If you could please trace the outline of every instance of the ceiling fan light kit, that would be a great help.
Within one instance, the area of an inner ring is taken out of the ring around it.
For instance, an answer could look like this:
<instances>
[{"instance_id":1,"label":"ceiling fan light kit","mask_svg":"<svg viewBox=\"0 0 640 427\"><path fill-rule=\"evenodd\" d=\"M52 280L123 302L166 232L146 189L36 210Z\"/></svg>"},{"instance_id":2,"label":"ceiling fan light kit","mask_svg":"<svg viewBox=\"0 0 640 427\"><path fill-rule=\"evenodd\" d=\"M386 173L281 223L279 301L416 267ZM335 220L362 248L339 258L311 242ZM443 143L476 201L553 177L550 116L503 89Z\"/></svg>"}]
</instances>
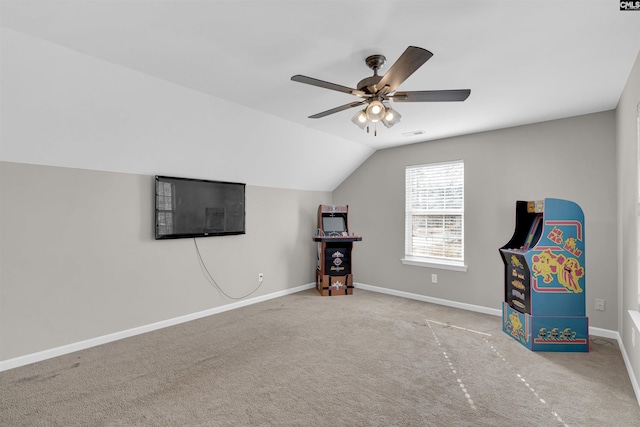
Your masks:
<instances>
[{"instance_id":1,"label":"ceiling fan light kit","mask_svg":"<svg viewBox=\"0 0 640 427\"><path fill-rule=\"evenodd\" d=\"M384 106L381 102L377 100L369 101L366 111L366 116L368 120L375 123L380 121L386 115L386 110Z\"/></svg>"},{"instance_id":2,"label":"ceiling fan light kit","mask_svg":"<svg viewBox=\"0 0 640 427\"><path fill-rule=\"evenodd\" d=\"M390 106L386 106L386 113L382 120L383 124L388 128L392 127L394 125L399 122L400 122L401 116L396 110L393 110Z\"/></svg>"},{"instance_id":3,"label":"ceiling fan light kit","mask_svg":"<svg viewBox=\"0 0 640 427\"><path fill-rule=\"evenodd\" d=\"M397 87L434 55L426 49L413 46L409 46L384 76L378 76L378 70L386 63L386 58L382 55L371 55L365 59L366 65L373 70L374 74L360 81L356 89L301 75L294 75L291 80L349 94L364 99L364 101L354 102L309 116L309 118L320 118L338 112L359 106L365 106L364 109L355 114L352 118L352 122L368 132L370 123L374 125L381 121L388 129L400 121L401 115L389 105L388 101L401 102L440 102L465 101L470 94L470 89L400 92L396 92ZM373 135L378 135L375 129Z\"/></svg>"},{"instance_id":4,"label":"ceiling fan light kit","mask_svg":"<svg viewBox=\"0 0 640 427\"><path fill-rule=\"evenodd\" d=\"M362 129L364 129L367 125L368 121L366 115L366 110L362 110L358 112L352 117L352 122L358 126Z\"/></svg>"}]
</instances>

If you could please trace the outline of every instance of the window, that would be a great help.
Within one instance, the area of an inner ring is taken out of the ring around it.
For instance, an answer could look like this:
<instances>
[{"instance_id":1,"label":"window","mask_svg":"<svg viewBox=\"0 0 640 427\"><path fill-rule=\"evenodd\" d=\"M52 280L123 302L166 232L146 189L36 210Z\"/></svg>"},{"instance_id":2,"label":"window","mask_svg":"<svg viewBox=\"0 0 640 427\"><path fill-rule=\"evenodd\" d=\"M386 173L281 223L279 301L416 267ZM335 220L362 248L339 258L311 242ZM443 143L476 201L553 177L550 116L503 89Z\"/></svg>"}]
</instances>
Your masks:
<instances>
[{"instance_id":1,"label":"window","mask_svg":"<svg viewBox=\"0 0 640 427\"><path fill-rule=\"evenodd\" d=\"M405 257L402 261L406 264L445 268L466 271L464 259L464 164L461 160L451 162L412 166L406 167L406 184Z\"/></svg>"}]
</instances>

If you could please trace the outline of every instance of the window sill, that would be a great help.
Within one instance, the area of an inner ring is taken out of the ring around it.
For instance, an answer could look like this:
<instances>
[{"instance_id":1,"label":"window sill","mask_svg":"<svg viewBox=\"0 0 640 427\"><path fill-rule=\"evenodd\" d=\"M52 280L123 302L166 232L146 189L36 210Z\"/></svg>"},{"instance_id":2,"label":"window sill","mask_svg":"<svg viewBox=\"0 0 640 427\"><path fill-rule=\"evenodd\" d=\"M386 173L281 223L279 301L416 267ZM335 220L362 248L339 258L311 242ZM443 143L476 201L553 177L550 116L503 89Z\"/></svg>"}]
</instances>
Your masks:
<instances>
[{"instance_id":1,"label":"window sill","mask_svg":"<svg viewBox=\"0 0 640 427\"><path fill-rule=\"evenodd\" d=\"M467 266L463 263L459 263L449 262L437 260L430 260L414 258L404 258L400 261L405 265L409 265L423 267L442 269L449 270L465 272L467 271Z\"/></svg>"},{"instance_id":2,"label":"window sill","mask_svg":"<svg viewBox=\"0 0 640 427\"><path fill-rule=\"evenodd\" d=\"M630 310L628 310L628 312L632 320L635 324L638 331L640 331L640 311Z\"/></svg>"}]
</instances>

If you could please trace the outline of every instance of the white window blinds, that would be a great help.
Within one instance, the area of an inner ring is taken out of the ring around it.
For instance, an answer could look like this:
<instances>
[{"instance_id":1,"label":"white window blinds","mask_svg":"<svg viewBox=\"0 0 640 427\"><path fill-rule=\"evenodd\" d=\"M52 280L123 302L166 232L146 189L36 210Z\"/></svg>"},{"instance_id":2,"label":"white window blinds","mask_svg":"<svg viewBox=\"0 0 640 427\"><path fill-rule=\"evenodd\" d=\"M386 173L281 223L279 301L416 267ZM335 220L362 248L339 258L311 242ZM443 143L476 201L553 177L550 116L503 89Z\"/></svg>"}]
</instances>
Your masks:
<instances>
[{"instance_id":1,"label":"white window blinds","mask_svg":"<svg viewBox=\"0 0 640 427\"><path fill-rule=\"evenodd\" d=\"M405 231L406 257L411 258L460 262L464 260L463 234L464 194L464 165L462 161L413 166L407 166L406 171L406 218Z\"/></svg>"}]
</instances>

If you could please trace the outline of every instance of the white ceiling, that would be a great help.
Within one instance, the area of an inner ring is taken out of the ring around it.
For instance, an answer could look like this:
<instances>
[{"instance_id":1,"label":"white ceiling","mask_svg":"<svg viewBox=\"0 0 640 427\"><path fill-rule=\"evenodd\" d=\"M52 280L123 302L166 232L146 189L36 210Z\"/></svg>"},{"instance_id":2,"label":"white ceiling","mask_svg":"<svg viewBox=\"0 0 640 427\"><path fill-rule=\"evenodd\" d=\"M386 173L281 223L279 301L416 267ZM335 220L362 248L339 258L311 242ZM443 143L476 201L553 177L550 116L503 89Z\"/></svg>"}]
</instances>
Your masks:
<instances>
[{"instance_id":1,"label":"white ceiling","mask_svg":"<svg viewBox=\"0 0 640 427\"><path fill-rule=\"evenodd\" d=\"M640 12L620 11L617 0L405 1L317 1L313 0L207 1L102 0L84 1L2 1L2 26L16 31L35 36L80 52L319 131L375 149L613 109L617 102L640 49ZM462 103L395 103L403 121L389 130L381 126L376 137L357 128L350 120L356 109L313 120L307 116L359 99L349 95L294 82L289 77L300 74L351 87L372 72L364 63L364 57L379 52L388 58L382 74L410 44L430 50L435 55L399 87L402 91L471 88L471 96ZM401 134L420 130L426 133L416 137L406 137Z\"/></svg>"}]
</instances>

